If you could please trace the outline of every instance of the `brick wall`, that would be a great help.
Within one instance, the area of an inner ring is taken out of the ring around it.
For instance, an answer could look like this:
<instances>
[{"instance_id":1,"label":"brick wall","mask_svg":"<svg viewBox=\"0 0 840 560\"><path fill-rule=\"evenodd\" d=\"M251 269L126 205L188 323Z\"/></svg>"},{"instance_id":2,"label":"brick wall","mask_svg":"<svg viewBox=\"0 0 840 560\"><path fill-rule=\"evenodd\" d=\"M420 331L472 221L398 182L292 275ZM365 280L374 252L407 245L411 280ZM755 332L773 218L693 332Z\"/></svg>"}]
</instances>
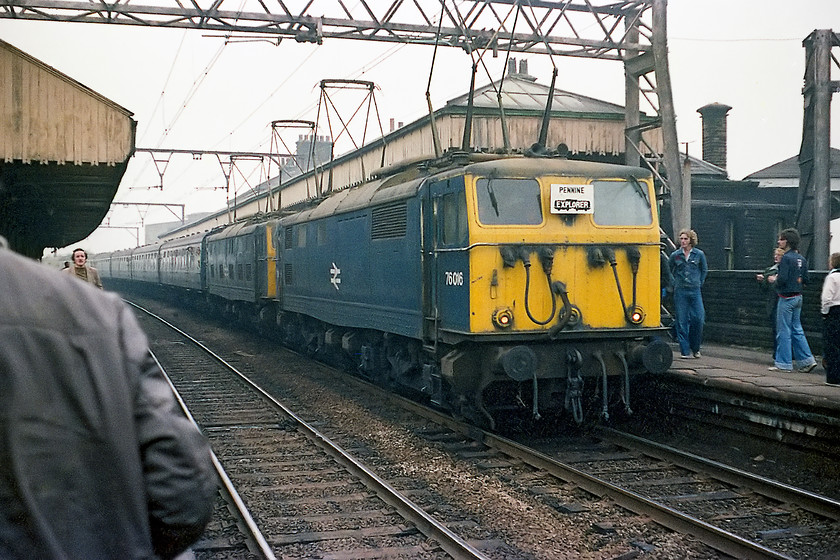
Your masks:
<instances>
[{"instance_id":1,"label":"brick wall","mask_svg":"<svg viewBox=\"0 0 840 560\"><path fill-rule=\"evenodd\" d=\"M767 317L768 292L761 289L754 276L761 271L733 271L715 270L709 272L702 291L706 317L704 336L705 341L762 348L771 348L771 326ZM802 317L802 322L812 353L822 354L822 319L820 313L820 295L823 281L826 275L825 271L816 272L809 272L810 281L805 290Z\"/></svg>"}]
</instances>

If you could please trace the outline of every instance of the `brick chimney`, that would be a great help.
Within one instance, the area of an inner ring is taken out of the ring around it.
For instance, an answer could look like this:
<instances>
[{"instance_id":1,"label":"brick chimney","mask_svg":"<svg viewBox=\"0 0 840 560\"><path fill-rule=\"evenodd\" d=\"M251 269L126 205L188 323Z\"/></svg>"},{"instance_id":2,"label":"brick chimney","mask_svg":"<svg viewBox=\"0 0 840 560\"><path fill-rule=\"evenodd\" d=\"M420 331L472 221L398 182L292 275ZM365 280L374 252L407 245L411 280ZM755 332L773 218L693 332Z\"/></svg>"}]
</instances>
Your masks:
<instances>
[{"instance_id":1,"label":"brick chimney","mask_svg":"<svg viewBox=\"0 0 840 560\"><path fill-rule=\"evenodd\" d=\"M712 103L696 110L701 114L703 131L702 148L702 159L725 170L727 166L727 126L726 121L727 113L733 108L727 105L718 103Z\"/></svg>"},{"instance_id":2,"label":"brick chimney","mask_svg":"<svg viewBox=\"0 0 840 560\"><path fill-rule=\"evenodd\" d=\"M508 59L507 75L513 77L531 82L535 82L537 78L529 74L527 60L517 60L514 58ZM518 63L518 72L517 69L517 61Z\"/></svg>"}]
</instances>

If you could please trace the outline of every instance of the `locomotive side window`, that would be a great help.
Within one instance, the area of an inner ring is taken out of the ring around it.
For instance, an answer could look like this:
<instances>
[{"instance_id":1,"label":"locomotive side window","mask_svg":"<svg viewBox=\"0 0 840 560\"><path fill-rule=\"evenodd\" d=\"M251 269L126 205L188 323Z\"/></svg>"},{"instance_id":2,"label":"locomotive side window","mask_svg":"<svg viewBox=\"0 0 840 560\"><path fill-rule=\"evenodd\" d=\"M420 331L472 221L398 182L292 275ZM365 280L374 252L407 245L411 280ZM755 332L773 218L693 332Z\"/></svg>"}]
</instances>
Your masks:
<instances>
[{"instance_id":1,"label":"locomotive side window","mask_svg":"<svg viewBox=\"0 0 840 560\"><path fill-rule=\"evenodd\" d=\"M594 210L593 219L596 224L610 226L646 226L652 224L652 217L651 206L646 185L632 179L628 181L594 181Z\"/></svg>"},{"instance_id":2,"label":"locomotive side window","mask_svg":"<svg viewBox=\"0 0 840 560\"><path fill-rule=\"evenodd\" d=\"M476 190L479 220L483 225L539 225L543 222L541 204L540 187L537 181L533 179L497 179L478 179L476 183Z\"/></svg>"},{"instance_id":3,"label":"locomotive side window","mask_svg":"<svg viewBox=\"0 0 840 560\"><path fill-rule=\"evenodd\" d=\"M466 245L468 241L468 224L466 208L466 199L464 191L460 191L447 194L441 197L438 208L438 212L440 223L440 240L443 245Z\"/></svg>"},{"instance_id":4,"label":"locomotive side window","mask_svg":"<svg viewBox=\"0 0 840 560\"><path fill-rule=\"evenodd\" d=\"M325 220L320 220L316 225L316 243L320 246L326 244L327 240L327 231L326 224Z\"/></svg>"}]
</instances>

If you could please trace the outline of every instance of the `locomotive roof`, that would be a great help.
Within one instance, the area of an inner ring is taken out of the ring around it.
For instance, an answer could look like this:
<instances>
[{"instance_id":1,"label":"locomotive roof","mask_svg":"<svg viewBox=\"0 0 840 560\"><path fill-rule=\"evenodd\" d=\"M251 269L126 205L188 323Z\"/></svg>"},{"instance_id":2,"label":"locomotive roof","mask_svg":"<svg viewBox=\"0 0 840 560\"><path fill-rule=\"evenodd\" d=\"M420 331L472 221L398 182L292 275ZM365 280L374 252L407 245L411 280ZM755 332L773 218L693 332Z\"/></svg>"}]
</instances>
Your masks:
<instances>
[{"instance_id":1,"label":"locomotive roof","mask_svg":"<svg viewBox=\"0 0 840 560\"><path fill-rule=\"evenodd\" d=\"M488 159L446 169L436 172L416 166L393 175L383 177L352 187L335 192L318 202L310 208L280 219L281 223L285 225L312 220L405 199L415 196L423 183L431 178L441 179L466 174L493 177L575 176L596 179L617 177L621 178L632 177L642 179L650 177L650 171L639 167L555 158L534 158L518 156L501 156L494 159Z\"/></svg>"},{"instance_id":2,"label":"locomotive roof","mask_svg":"<svg viewBox=\"0 0 840 560\"><path fill-rule=\"evenodd\" d=\"M212 231L206 235L207 241L215 241L226 238L233 237L249 233L261 226L266 220L253 221L253 219L224 226L220 231Z\"/></svg>"},{"instance_id":3,"label":"locomotive roof","mask_svg":"<svg viewBox=\"0 0 840 560\"><path fill-rule=\"evenodd\" d=\"M416 172L402 173L396 175L370 181L360 185L338 191L327 197L314 207L281 219L281 223L287 224L316 219L347 212L358 209L401 200L414 196L427 176L419 176Z\"/></svg>"},{"instance_id":4,"label":"locomotive roof","mask_svg":"<svg viewBox=\"0 0 840 560\"><path fill-rule=\"evenodd\" d=\"M571 176L591 178L626 177L644 178L650 176L650 172L642 168L615 164L554 158L510 157L504 159L471 163L463 168L464 173L491 177L495 175L511 177L544 176Z\"/></svg>"}]
</instances>

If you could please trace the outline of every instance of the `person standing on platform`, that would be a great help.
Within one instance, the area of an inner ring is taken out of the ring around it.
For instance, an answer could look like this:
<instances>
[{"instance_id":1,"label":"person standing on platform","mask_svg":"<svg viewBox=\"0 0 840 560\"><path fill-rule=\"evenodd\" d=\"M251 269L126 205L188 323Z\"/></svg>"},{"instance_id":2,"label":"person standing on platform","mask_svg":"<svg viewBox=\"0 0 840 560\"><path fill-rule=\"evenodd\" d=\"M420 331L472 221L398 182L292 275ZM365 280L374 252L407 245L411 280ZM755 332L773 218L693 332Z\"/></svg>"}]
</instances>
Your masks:
<instances>
[{"instance_id":1,"label":"person standing on platform","mask_svg":"<svg viewBox=\"0 0 840 560\"><path fill-rule=\"evenodd\" d=\"M669 266L673 279L677 339L683 359L701 358L700 349L702 341L705 316L701 292L701 288L705 281L708 272L706 259L702 250L696 248L698 240L695 230L685 229L679 232L680 247L669 256Z\"/></svg>"},{"instance_id":2,"label":"person standing on platform","mask_svg":"<svg viewBox=\"0 0 840 560\"><path fill-rule=\"evenodd\" d=\"M756 275L756 280L759 282L762 289L768 291L768 299L766 308L768 320L771 326L772 336L771 340L773 351L774 362L775 360L776 336L776 316L778 301L778 295L774 287L778 272L779 263L785 251L777 247L774 251L774 264L767 268L761 273Z\"/></svg>"},{"instance_id":3,"label":"person standing on platform","mask_svg":"<svg viewBox=\"0 0 840 560\"><path fill-rule=\"evenodd\" d=\"M9 251L0 237L0 363L0 558L7 560L50 559L127 560L171 559L191 545L202 533L213 512L217 483L208 444L197 428L180 412L168 383L150 353L147 340L130 309L114 294L98 292L91 286Z\"/></svg>"},{"instance_id":4,"label":"person standing on platform","mask_svg":"<svg viewBox=\"0 0 840 560\"><path fill-rule=\"evenodd\" d=\"M826 371L826 384L840 386L840 253L832 253L829 259L829 273L826 277L822 288L821 299L821 312L824 319L823 326L823 342L824 364Z\"/></svg>"},{"instance_id":5,"label":"person standing on platform","mask_svg":"<svg viewBox=\"0 0 840 560\"><path fill-rule=\"evenodd\" d=\"M802 290L808 279L808 262L798 251L800 236L796 229L790 228L782 231L779 235L778 246L786 252L781 259L775 287L779 297L777 313L777 334L774 366L769 367L769 371L793 371L794 366L804 373L812 371L816 366L816 361L811 352L801 324Z\"/></svg>"},{"instance_id":6,"label":"person standing on platform","mask_svg":"<svg viewBox=\"0 0 840 560\"><path fill-rule=\"evenodd\" d=\"M87 255L85 250L81 248L75 248L72 254L73 262L73 266L66 267L61 272L74 275L78 278L94 285L100 289L104 289L97 269L87 265Z\"/></svg>"}]
</instances>

